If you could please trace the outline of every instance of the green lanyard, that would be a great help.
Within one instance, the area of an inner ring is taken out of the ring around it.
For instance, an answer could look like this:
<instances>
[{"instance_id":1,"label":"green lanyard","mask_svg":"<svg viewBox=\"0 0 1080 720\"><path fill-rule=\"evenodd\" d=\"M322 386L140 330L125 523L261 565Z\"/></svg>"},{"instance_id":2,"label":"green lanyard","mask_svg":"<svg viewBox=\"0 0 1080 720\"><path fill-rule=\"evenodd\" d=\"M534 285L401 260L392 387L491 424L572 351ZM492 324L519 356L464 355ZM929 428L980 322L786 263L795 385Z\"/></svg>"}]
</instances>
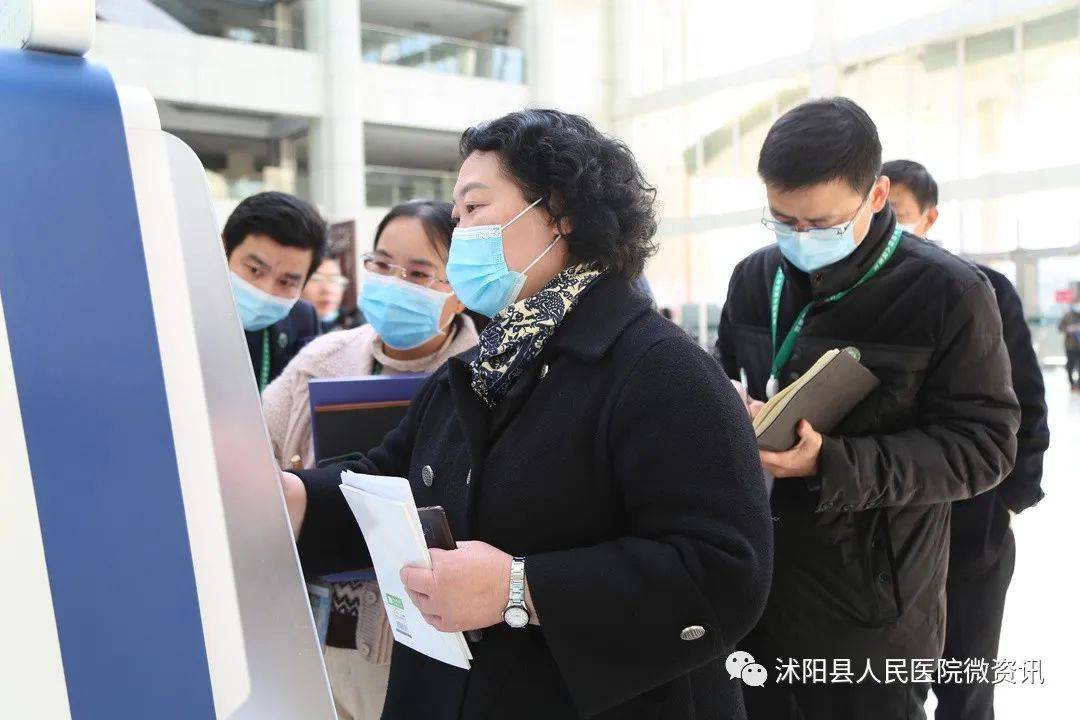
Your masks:
<instances>
[{"instance_id":1,"label":"green lanyard","mask_svg":"<svg viewBox=\"0 0 1080 720\"><path fill-rule=\"evenodd\" d=\"M890 240L874 263L856 283L847 289L832 295L822 300L815 300L806 304L799 313L783 342L777 350L778 319L783 287L786 280L782 267L778 267L774 276L771 297L771 314L772 364L765 395L770 398L775 395L779 388L779 371L789 360L808 313L815 306L838 301L875 275L891 258L899 244L903 230L897 226Z\"/></svg>"},{"instance_id":2,"label":"green lanyard","mask_svg":"<svg viewBox=\"0 0 1080 720\"><path fill-rule=\"evenodd\" d=\"M271 362L270 357L270 348L269 333L268 329L264 329L262 335L262 348L261 369L259 379L259 390L260 396L269 382Z\"/></svg>"}]
</instances>

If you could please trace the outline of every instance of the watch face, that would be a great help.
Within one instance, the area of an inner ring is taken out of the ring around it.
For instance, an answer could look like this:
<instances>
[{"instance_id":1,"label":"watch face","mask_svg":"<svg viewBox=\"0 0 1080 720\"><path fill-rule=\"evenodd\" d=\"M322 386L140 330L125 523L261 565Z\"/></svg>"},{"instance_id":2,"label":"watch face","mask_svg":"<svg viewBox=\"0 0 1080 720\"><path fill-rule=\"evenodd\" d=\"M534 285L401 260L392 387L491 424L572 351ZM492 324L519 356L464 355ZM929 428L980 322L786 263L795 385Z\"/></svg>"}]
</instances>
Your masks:
<instances>
[{"instance_id":1,"label":"watch face","mask_svg":"<svg viewBox=\"0 0 1080 720\"><path fill-rule=\"evenodd\" d=\"M530 618L529 613L524 608L518 607L509 607L504 614L504 620L510 627L518 629L523 628L528 625Z\"/></svg>"}]
</instances>

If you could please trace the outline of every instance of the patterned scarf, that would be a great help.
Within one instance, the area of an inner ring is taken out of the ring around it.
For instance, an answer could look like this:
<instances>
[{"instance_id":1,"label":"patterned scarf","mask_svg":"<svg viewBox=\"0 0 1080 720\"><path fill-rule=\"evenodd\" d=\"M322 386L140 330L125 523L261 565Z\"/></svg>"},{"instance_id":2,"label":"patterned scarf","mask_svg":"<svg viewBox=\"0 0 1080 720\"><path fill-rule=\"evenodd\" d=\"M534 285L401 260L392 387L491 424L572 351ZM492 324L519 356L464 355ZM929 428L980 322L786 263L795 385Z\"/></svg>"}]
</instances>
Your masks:
<instances>
[{"instance_id":1,"label":"patterned scarf","mask_svg":"<svg viewBox=\"0 0 1080 720\"><path fill-rule=\"evenodd\" d=\"M538 355L565 317L603 272L599 267L589 264L581 264L563 270L546 286L533 296L521 300L498 313L480 335L478 355L471 364L473 377L472 387L491 409L496 407L505 397L514 382Z\"/></svg>"}]
</instances>

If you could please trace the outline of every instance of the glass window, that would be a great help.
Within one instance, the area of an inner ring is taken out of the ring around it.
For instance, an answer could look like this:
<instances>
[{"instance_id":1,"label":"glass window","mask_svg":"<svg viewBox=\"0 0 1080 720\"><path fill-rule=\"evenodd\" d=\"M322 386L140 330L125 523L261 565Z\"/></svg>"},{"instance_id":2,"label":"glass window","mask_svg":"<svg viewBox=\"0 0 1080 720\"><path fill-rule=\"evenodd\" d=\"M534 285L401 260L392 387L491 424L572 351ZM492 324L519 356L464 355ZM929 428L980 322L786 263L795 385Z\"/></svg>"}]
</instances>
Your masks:
<instances>
[{"instance_id":1,"label":"glass window","mask_svg":"<svg viewBox=\"0 0 1080 720\"><path fill-rule=\"evenodd\" d=\"M1011 197L967 200L961 203L961 244L964 253L971 254L1001 252L1016 250L1018 223L1016 198Z\"/></svg>"},{"instance_id":2,"label":"glass window","mask_svg":"<svg viewBox=\"0 0 1080 720\"><path fill-rule=\"evenodd\" d=\"M1016 278L1017 270L1016 263L1008 260L997 260L983 263L981 263L1003 275L1016 287Z\"/></svg>"},{"instance_id":3,"label":"glass window","mask_svg":"<svg viewBox=\"0 0 1080 720\"><path fill-rule=\"evenodd\" d=\"M259 2L223 2L219 0L150 0L158 7L193 32L203 35L226 38L242 42L273 45L304 49L303 3L295 0L271 0Z\"/></svg>"},{"instance_id":4,"label":"glass window","mask_svg":"<svg viewBox=\"0 0 1080 720\"><path fill-rule=\"evenodd\" d=\"M963 70L961 150L963 176L976 176L992 172L1012 171L1016 166L1015 157L1023 146L1018 133L1016 109L1018 100L1016 91L1017 62L1013 47L1014 31L1012 27L971 37L965 41L965 62Z\"/></svg>"},{"instance_id":5,"label":"glass window","mask_svg":"<svg viewBox=\"0 0 1080 720\"><path fill-rule=\"evenodd\" d=\"M788 2L779 11L775 2L742 3L735 4L710 0L685 0L679 3L668 0L651 0L661 4L661 14L680 15L672 6L685 6L686 23L675 25L673 30L659 35L662 26L651 17L643 22L635 47L646 53L652 45L685 46L685 66L689 80L725 74L810 50L815 9L815 2ZM636 14L644 2L621 3L633 7Z\"/></svg>"},{"instance_id":6,"label":"glass window","mask_svg":"<svg viewBox=\"0 0 1080 720\"><path fill-rule=\"evenodd\" d=\"M1024 23L1022 28L1023 46L1026 51L1032 50L1077 39L1080 28L1080 9L1074 8L1056 14Z\"/></svg>"},{"instance_id":7,"label":"glass window","mask_svg":"<svg viewBox=\"0 0 1080 720\"><path fill-rule=\"evenodd\" d=\"M1054 319L1054 325L1064 312L1067 307L1063 304L1057 302L1056 295L1059 291L1067 290L1075 286L1080 280L1080 255L1062 255L1060 256L1039 258L1037 266L1038 309L1040 315ZM1061 336L1058 332L1058 342L1061 342Z\"/></svg>"},{"instance_id":8,"label":"glass window","mask_svg":"<svg viewBox=\"0 0 1080 720\"><path fill-rule=\"evenodd\" d=\"M723 305L726 298L731 272L738 263L756 250L775 241L775 237L758 223L714 230L691 237L688 257L690 285L688 297L689 302L705 302Z\"/></svg>"},{"instance_id":9,"label":"glass window","mask_svg":"<svg viewBox=\"0 0 1080 720\"><path fill-rule=\"evenodd\" d=\"M1080 206L1080 188L1064 188L1047 191L1028 193L1018 196L1019 243L1022 248L1040 249L1068 247L1080 242L1080 217L1072 209Z\"/></svg>"},{"instance_id":10,"label":"glass window","mask_svg":"<svg viewBox=\"0 0 1080 720\"><path fill-rule=\"evenodd\" d=\"M938 204L939 216L929 233L929 239L940 244L951 252L959 254L965 251L961 233L961 203L957 201L946 201Z\"/></svg>"},{"instance_id":11,"label":"glass window","mask_svg":"<svg viewBox=\"0 0 1080 720\"><path fill-rule=\"evenodd\" d=\"M928 45L922 50L921 59L924 70L928 72L933 72L956 67L958 62L958 43L954 40L939 42Z\"/></svg>"},{"instance_id":12,"label":"glass window","mask_svg":"<svg viewBox=\"0 0 1080 720\"><path fill-rule=\"evenodd\" d=\"M455 174L434 170L430 171L376 166L368 166L366 173L366 204L370 207L390 207L412 199L421 198L448 201L456 178Z\"/></svg>"},{"instance_id":13,"label":"glass window","mask_svg":"<svg viewBox=\"0 0 1080 720\"><path fill-rule=\"evenodd\" d=\"M1014 29L1010 27L972 36L967 38L965 44L965 62L969 64L1009 55L1014 51Z\"/></svg>"},{"instance_id":14,"label":"glass window","mask_svg":"<svg viewBox=\"0 0 1080 720\"><path fill-rule=\"evenodd\" d=\"M298 169L293 160L295 147L289 139L243 137L169 129L174 134L190 146L199 158L206 171L212 194L218 200L240 200L259 192L271 190L296 193Z\"/></svg>"},{"instance_id":15,"label":"glass window","mask_svg":"<svg viewBox=\"0 0 1080 720\"><path fill-rule=\"evenodd\" d=\"M1080 162L1080 137L1075 129L1080 112L1080 42L1077 38L1078 22L1077 9L1027 23L1023 25L1022 91L1019 110L1019 139L1022 150L1016 157L1016 169L1028 169L1069 164Z\"/></svg>"},{"instance_id":16,"label":"glass window","mask_svg":"<svg viewBox=\"0 0 1080 720\"><path fill-rule=\"evenodd\" d=\"M912 93L908 111L909 123L909 153L911 158L925 164L939 182L957 178L960 173L960 124L958 44L955 40L926 46L917 51L910 67ZM890 148L887 157L895 157Z\"/></svg>"},{"instance_id":17,"label":"glass window","mask_svg":"<svg viewBox=\"0 0 1080 720\"><path fill-rule=\"evenodd\" d=\"M914 71L912 53L902 52L891 56L874 59L848 69L841 75L840 94L850 97L862 106L875 122L882 143L884 160L912 156L911 88Z\"/></svg>"},{"instance_id":18,"label":"glass window","mask_svg":"<svg viewBox=\"0 0 1080 720\"><path fill-rule=\"evenodd\" d=\"M519 48L482 43L368 24L363 24L361 32L361 54L365 62L399 65L439 73L480 77L515 83L524 82L524 56Z\"/></svg>"}]
</instances>

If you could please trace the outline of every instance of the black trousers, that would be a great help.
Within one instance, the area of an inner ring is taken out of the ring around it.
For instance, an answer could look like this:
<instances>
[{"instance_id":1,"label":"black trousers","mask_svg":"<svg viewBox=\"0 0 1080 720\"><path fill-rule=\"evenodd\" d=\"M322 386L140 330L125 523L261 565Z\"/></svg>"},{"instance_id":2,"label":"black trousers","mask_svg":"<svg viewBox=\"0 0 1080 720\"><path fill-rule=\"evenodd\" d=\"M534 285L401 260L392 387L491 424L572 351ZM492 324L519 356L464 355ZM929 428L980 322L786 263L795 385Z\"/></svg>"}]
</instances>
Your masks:
<instances>
[{"instance_id":1,"label":"black trousers","mask_svg":"<svg viewBox=\"0 0 1080 720\"><path fill-rule=\"evenodd\" d=\"M1080 387L1080 350L1066 349L1066 370L1070 385L1074 388Z\"/></svg>"},{"instance_id":2,"label":"black trousers","mask_svg":"<svg viewBox=\"0 0 1080 720\"><path fill-rule=\"evenodd\" d=\"M738 649L747 651L768 670L769 679L763 687L743 687L743 694L748 720L925 720L924 704L929 684L880 684L870 681L852 684L775 684L777 658L787 658L786 652L777 647L772 637L759 626L738 644ZM851 662L857 678L866 664ZM877 669L875 677L884 678L883 672Z\"/></svg>"},{"instance_id":3,"label":"black trousers","mask_svg":"<svg viewBox=\"0 0 1080 720\"><path fill-rule=\"evenodd\" d=\"M997 655L1006 594L1015 566L1015 540L1011 528L1006 531L999 553L992 565L975 573L967 573L951 568L947 584L947 613L945 646L943 656L961 660L984 658L991 668ZM990 683L933 685L933 689L938 702L935 720L990 720L994 719L993 702L994 685Z\"/></svg>"}]
</instances>

